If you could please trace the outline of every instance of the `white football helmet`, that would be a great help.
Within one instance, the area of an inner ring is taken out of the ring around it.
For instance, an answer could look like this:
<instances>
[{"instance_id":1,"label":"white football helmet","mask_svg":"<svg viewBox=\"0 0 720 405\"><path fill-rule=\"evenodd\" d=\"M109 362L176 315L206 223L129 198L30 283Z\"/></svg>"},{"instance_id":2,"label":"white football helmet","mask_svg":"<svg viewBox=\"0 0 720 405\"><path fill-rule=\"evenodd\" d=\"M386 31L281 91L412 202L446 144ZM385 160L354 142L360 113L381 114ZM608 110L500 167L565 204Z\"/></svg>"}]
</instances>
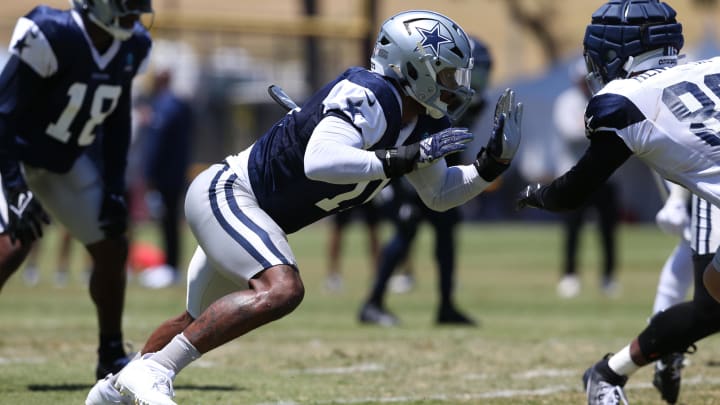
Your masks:
<instances>
[{"instance_id":1,"label":"white football helmet","mask_svg":"<svg viewBox=\"0 0 720 405\"><path fill-rule=\"evenodd\" d=\"M436 12L420 10L413 10L400 13L386 20L381 27L371 59L371 70L396 81L407 94L425 107L428 114L437 119L447 115L454 122L459 119L468 106L474 93L470 84L473 61L470 41L461 27L449 18Z\"/></svg>"},{"instance_id":2,"label":"white football helmet","mask_svg":"<svg viewBox=\"0 0 720 405\"><path fill-rule=\"evenodd\" d=\"M151 0L71 0L73 7L78 11L87 15L90 20L118 40L127 40L132 34L133 28L123 27L120 23L120 18L131 14L140 15L146 13L154 13Z\"/></svg>"}]
</instances>

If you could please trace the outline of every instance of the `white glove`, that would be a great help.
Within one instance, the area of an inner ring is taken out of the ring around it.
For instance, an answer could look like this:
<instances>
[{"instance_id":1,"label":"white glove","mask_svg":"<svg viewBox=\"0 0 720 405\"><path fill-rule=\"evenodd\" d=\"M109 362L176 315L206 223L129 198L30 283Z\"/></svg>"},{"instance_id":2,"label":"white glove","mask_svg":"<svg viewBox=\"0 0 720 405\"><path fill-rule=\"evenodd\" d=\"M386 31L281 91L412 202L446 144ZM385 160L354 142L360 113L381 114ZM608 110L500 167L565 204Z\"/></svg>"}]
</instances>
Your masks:
<instances>
[{"instance_id":1,"label":"white glove","mask_svg":"<svg viewBox=\"0 0 720 405\"><path fill-rule=\"evenodd\" d=\"M689 217L686 200L669 198L661 209L656 213L656 223L661 230L669 234L680 236L682 237L685 230L688 227L690 218Z\"/></svg>"}]
</instances>

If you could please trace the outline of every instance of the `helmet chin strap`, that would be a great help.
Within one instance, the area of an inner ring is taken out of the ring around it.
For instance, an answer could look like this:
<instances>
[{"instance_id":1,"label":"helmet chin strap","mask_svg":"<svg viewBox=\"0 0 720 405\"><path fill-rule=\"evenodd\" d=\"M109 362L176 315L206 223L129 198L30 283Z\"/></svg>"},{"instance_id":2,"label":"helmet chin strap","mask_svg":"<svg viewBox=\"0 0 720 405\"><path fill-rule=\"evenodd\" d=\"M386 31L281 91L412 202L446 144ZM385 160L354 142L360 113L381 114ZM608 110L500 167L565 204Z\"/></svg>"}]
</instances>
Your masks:
<instances>
[{"instance_id":1,"label":"helmet chin strap","mask_svg":"<svg viewBox=\"0 0 720 405\"><path fill-rule=\"evenodd\" d=\"M441 111L433 107L426 106L426 113L434 119L440 119L444 117L446 115Z\"/></svg>"},{"instance_id":2,"label":"helmet chin strap","mask_svg":"<svg viewBox=\"0 0 720 405\"><path fill-rule=\"evenodd\" d=\"M643 53L634 57L630 56L627 61L623 66L623 70L627 73L625 79L636 73L654 69L677 66L679 62L679 58L676 50L671 47L657 49Z\"/></svg>"}]
</instances>

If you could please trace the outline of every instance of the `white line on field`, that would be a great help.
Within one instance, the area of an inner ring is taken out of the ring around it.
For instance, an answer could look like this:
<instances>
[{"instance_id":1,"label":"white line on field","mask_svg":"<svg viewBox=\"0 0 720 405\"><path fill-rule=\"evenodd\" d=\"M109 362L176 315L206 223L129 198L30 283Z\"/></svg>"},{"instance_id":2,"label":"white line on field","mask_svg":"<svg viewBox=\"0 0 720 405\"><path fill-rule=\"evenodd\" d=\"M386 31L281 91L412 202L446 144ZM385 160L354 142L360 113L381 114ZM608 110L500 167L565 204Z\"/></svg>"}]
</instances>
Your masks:
<instances>
[{"instance_id":1,"label":"white line on field","mask_svg":"<svg viewBox=\"0 0 720 405\"><path fill-rule=\"evenodd\" d=\"M378 398L369 397L363 398L339 399L313 402L320 404L346 404L369 403L387 403L410 402L425 400L430 400L446 402L453 402L497 398L509 398L521 396L545 396L570 390L569 386L551 386L540 389L530 390L502 390L478 393L439 394L424 396L405 396Z\"/></svg>"},{"instance_id":2,"label":"white line on field","mask_svg":"<svg viewBox=\"0 0 720 405\"><path fill-rule=\"evenodd\" d=\"M473 393L437 394L429 395L385 397L381 398L374 397L337 399L313 401L314 404L345 404L413 402L429 400L453 403L480 399L509 398L524 396L546 396L569 391L581 391L581 383L570 385L556 385L538 389L527 390L523 389L513 390L501 390ZM715 385L720 384L720 378L710 378L703 375L699 375L683 379L682 386L707 385ZM651 388L652 384L647 382L629 383L625 390L645 389ZM257 404L258 405L300 405L302 402L285 401ZM535 372L516 374L522 378L533 378L542 374ZM559 373L552 375L560 375L564 376L567 370L552 370Z\"/></svg>"},{"instance_id":3,"label":"white line on field","mask_svg":"<svg viewBox=\"0 0 720 405\"><path fill-rule=\"evenodd\" d=\"M538 369L534 370L530 370L520 373L516 373L512 375L513 378L518 379L530 379L546 377L560 377L571 376L577 374L577 370L565 369Z\"/></svg>"},{"instance_id":4,"label":"white line on field","mask_svg":"<svg viewBox=\"0 0 720 405\"><path fill-rule=\"evenodd\" d=\"M344 367L311 368L296 370L289 372L292 374L347 374L369 372L381 371L385 369L385 367L379 364L373 363L368 363L366 364L360 364L352 366Z\"/></svg>"}]
</instances>

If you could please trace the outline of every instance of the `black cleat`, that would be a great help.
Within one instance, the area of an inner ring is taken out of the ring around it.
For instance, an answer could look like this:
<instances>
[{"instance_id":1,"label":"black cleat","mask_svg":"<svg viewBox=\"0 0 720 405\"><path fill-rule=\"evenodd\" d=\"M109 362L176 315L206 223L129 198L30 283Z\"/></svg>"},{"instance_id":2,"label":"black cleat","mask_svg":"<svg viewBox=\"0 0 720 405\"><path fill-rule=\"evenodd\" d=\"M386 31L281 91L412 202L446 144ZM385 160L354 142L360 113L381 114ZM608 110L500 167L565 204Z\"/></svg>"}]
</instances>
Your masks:
<instances>
[{"instance_id":1,"label":"black cleat","mask_svg":"<svg viewBox=\"0 0 720 405\"><path fill-rule=\"evenodd\" d=\"M455 308L451 306L443 307L437 313L436 323L440 325L447 325L470 326L477 326L476 321L460 312Z\"/></svg>"},{"instance_id":2,"label":"black cleat","mask_svg":"<svg viewBox=\"0 0 720 405\"><path fill-rule=\"evenodd\" d=\"M655 363L655 371L653 380L653 384L661 394L663 400L670 404L675 404L678 398L681 384L681 370L684 366L684 354L678 352L669 354L663 357Z\"/></svg>"},{"instance_id":3,"label":"black cleat","mask_svg":"<svg viewBox=\"0 0 720 405\"><path fill-rule=\"evenodd\" d=\"M603 359L585 371L582 380L586 393L588 405L628 405L627 399L624 393L623 388L628 379L627 377L618 375L611 370L608 365L608 360L609 356L605 356Z\"/></svg>"},{"instance_id":4,"label":"black cleat","mask_svg":"<svg viewBox=\"0 0 720 405\"><path fill-rule=\"evenodd\" d=\"M99 361L96 367L96 379L100 380L104 378L109 374L116 374L129 363L132 358L131 356L124 356L116 359L110 362L101 362Z\"/></svg>"},{"instance_id":5,"label":"black cleat","mask_svg":"<svg viewBox=\"0 0 720 405\"><path fill-rule=\"evenodd\" d=\"M366 303L362 308L359 314L359 320L361 323L372 324L388 327L398 326L400 320L394 315L380 306L372 303Z\"/></svg>"}]
</instances>

